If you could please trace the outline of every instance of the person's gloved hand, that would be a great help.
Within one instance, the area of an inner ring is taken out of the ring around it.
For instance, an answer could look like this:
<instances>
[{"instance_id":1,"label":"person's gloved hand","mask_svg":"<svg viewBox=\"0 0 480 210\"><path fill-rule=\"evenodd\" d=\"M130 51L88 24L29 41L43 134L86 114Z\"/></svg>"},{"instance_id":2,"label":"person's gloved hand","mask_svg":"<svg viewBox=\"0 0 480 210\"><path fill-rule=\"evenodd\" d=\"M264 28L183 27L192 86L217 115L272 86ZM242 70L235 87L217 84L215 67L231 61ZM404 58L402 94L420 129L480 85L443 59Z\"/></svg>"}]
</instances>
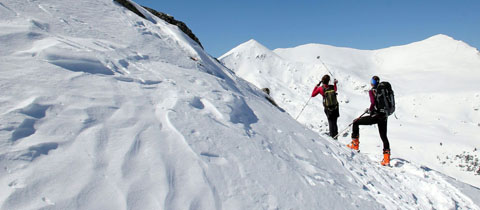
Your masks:
<instances>
[{"instance_id":1,"label":"person's gloved hand","mask_svg":"<svg viewBox=\"0 0 480 210\"><path fill-rule=\"evenodd\" d=\"M316 86L319 87L317 86L321 86L322 81L320 81Z\"/></svg>"},{"instance_id":2,"label":"person's gloved hand","mask_svg":"<svg viewBox=\"0 0 480 210\"><path fill-rule=\"evenodd\" d=\"M337 84L338 82L338 80L336 79L334 79L334 84Z\"/></svg>"}]
</instances>

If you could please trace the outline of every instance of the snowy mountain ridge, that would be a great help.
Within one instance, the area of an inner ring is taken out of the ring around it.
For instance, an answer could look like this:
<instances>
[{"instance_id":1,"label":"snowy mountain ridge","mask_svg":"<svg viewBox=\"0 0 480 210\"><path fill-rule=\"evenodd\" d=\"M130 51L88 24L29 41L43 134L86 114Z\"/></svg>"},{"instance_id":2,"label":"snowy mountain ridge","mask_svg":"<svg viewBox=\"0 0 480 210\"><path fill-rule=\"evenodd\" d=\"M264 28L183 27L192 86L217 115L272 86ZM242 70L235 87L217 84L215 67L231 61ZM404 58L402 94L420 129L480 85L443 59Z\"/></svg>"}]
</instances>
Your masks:
<instances>
[{"instance_id":1,"label":"snowy mountain ridge","mask_svg":"<svg viewBox=\"0 0 480 210\"><path fill-rule=\"evenodd\" d=\"M177 28L156 17L132 2L148 19L142 18L110 0L23 1L5 0L0 3L0 84L2 91L0 98L0 209L299 209L479 209L479 189L453 179L423 165L400 158L392 159L392 167L382 167L366 153L353 153L338 142L320 136L268 102L262 92L215 61L196 43ZM293 65L278 56L274 58L284 65ZM253 59L269 60L268 56Z\"/></svg>"}]
</instances>

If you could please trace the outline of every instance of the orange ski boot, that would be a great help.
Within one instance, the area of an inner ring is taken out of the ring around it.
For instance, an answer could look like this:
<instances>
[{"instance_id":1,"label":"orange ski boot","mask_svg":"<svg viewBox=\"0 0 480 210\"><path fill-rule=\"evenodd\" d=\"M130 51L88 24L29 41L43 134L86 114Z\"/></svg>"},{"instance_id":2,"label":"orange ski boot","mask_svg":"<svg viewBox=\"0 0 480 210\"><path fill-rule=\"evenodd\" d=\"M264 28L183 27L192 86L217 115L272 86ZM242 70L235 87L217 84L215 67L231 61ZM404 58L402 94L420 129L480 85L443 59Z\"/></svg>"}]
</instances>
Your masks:
<instances>
[{"instance_id":1,"label":"orange ski boot","mask_svg":"<svg viewBox=\"0 0 480 210\"><path fill-rule=\"evenodd\" d=\"M384 153L384 157L381 163L382 166L389 166L390 164L390 150L384 150L383 155Z\"/></svg>"},{"instance_id":2,"label":"orange ski boot","mask_svg":"<svg viewBox=\"0 0 480 210\"><path fill-rule=\"evenodd\" d=\"M348 147L354 150L359 150L359 139L357 138L353 138L351 143L346 145L348 146L346 147Z\"/></svg>"}]
</instances>

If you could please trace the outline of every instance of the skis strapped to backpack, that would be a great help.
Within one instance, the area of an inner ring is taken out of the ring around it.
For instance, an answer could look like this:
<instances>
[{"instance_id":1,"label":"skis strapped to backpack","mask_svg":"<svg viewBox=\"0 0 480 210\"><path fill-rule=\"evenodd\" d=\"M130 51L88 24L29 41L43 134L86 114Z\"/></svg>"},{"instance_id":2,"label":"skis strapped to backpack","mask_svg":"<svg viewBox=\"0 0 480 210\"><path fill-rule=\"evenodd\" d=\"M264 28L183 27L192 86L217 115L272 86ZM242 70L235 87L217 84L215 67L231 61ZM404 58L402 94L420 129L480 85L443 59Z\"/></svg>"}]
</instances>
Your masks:
<instances>
[{"instance_id":1,"label":"skis strapped to backpack","mask_svg":"<svg viewBox=\"0 0 480 210\"><path fill-rule=\"evenodd\" d=\"M337 109L338 107L338 103L335 90L333 85L328 85L328 87L326 88L324 88L324 93L323 104L326 109L331 111Z\"/></svg>"},{"instance_id":2,"label":"skis strapped to backpack","mask_svg":"<svg viewBox=\"0 0 480 210\"><path fill-rule=\"evenodd\" d=\"M389 82L384 81L379 83L376 90L376 98L375 96L376 103L376 107L378 111L387 115L388 116L392 114L395 110L395 105L394 92Z\"/></svg>"}]
</instances>

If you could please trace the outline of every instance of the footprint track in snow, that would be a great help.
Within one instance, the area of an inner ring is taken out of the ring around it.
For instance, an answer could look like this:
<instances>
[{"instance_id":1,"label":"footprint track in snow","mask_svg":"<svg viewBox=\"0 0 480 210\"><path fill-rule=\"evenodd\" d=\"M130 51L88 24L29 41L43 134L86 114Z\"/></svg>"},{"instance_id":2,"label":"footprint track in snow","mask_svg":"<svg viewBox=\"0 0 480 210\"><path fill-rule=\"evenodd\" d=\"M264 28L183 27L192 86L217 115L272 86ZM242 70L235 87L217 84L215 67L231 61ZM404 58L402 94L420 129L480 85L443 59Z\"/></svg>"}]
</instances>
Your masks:
<instances>
[{"instance_id":1,"label":"footprint track in snow","mask_svg":"<svg viewBox=\"0 0 480 210\"><path fill-rule=\"evenodd\" d=\"M327 138L327 140L336 146L328 147L332 150L334 157L350 170L355 179L350 181L361 186L363 185L363 189L388 209L398 208L402 209L421 208L429 207L435 209L455 208L464 209L478 208L470 198L461 192L446 180L447 178L434 170L427 167L416 164L400 158L391 158L391 167L381 166L378 160L373 160L366 154L352 152L344 145ZM315 183L318 181L310 177L309 181ZM318 145L323 143L315 141ZM457 206L462 203L465 206ZM399 187L403 189L398 190Z\"/></svg>"}]
</instances>

